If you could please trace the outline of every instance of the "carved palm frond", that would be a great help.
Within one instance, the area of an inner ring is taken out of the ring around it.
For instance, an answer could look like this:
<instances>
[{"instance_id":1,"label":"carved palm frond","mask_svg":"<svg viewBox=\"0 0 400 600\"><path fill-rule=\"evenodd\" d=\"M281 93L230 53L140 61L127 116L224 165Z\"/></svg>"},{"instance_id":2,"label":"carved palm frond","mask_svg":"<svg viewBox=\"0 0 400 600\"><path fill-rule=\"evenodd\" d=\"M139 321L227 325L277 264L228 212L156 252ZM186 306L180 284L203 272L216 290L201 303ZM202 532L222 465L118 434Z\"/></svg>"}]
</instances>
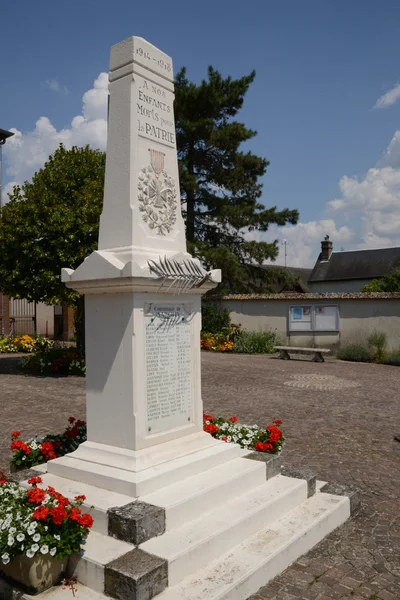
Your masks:
<instances>
[{"instance_id":1,"label":"carved palm frond","mask_svg":"<svg viewBox=\"0 0 400 600\"><path fill-rule=\"evenodd\" d=\"M195 287L199 287L210 278L210 274L200 266L192 259L187 259L180 263L176 259L161 258L160 256L158 263L149 259L148 263L150 271L158 278L162 280L161 285L158 291L162 290L165 284L170 282L166 292L175 287L175 295L183 293Z\"/></svg>"}]
</instances>

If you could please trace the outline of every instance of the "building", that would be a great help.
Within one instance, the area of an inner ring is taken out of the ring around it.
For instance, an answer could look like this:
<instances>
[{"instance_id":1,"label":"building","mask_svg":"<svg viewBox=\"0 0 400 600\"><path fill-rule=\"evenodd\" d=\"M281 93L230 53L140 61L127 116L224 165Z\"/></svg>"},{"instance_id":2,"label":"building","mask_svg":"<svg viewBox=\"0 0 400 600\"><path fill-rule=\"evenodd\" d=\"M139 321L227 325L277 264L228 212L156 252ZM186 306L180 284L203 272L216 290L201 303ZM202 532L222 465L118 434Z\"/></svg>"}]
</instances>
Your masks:
<instances>
[{"instance_id":1,"label":"building","mask_svg":"<svg viewBox=\"0 0 400 600\"><path fill-rule=\"evenodd\" d=\"M333 251L333 244L327 235L321 243L321 252L308 280L309 289L311 293L356 293L361 291L363 287L376 279L382 278L394 269L400 268L400 247L382 248L346 251Z\"/></svg>"},{"instance_id":2,"label":"building","mask_svg":"<svg viewBox=\"0 0 400 600\"><path fill-rule=\"evenodd\" d=\"M21 335L25 334L32 335L39 335L60 340L66 341L71 339L75 333L74 320L74 312L72 308L65 305L50 306L40 302L36 303L21 299L11 298L0 292L0 336L12 334Z\"/></svg>"}]
</instances>

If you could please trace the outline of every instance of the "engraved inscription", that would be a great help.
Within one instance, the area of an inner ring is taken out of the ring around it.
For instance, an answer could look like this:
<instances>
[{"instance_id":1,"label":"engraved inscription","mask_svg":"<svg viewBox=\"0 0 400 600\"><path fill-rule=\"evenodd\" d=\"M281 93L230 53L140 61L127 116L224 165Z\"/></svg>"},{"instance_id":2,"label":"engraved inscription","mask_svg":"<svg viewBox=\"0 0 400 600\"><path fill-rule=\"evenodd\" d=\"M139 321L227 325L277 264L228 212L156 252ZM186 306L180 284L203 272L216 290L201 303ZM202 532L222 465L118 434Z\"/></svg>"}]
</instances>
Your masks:
<instances>
[{"instance_id":1,"label":"engraved inscription","mask_svg":"<svg viewBox=\"0 0 400 600\"><path fill-rule=\"evenodd\" d=\"M158 51L156 55L149 47L142 46L136 39L135 44L135 55L137 61L143 64L150 69L154 69L161 74L172 76L172 65L171 61L167 56L163 56Z\"/></svg>"},{"instance_id":2,"label":"engraved inscription","mask_svg":"<svg viewBox=\"0 0 400 600\"><path fill-rule=\"evenodd\" d=\"M136 76L138 86L136 108L136 112L138 116L138 132L140 136L157 141L170 147L175 147L176 142L175 137L175 129L173 113L173 97L172 93L146 79Z\"/></svg>"},{"instance_id":3,"label":"engraved inscription","mask_svg":"<svg viewBox=\"0 0 400 600\"><path fill-rule=\"evenodd\" d=\"M149 434L163 432L184 425L188 425L192 418L191 364L190 324L184 305L175 305L161 306L157 305L152 307L149 313L145 317L145 345L147 396L147 429Z\"/></svg>"}]
</instances>

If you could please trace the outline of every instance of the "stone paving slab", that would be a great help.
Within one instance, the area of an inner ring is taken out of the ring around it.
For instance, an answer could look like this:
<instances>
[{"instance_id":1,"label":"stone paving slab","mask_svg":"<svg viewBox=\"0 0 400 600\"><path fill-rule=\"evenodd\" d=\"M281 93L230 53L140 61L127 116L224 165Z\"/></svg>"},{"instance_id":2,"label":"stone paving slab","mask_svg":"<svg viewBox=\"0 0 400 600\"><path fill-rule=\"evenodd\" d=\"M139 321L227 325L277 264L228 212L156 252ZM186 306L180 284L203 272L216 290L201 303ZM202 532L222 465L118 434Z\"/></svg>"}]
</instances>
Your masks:
<instances>
[{"instance_id":1,"label":"stone paving slab","mask_svg":"<svg viewBox=\"0 0 400 600\"><path fill-rule=\"evenodd\" d=\"M321 600L350 598L354 600L400 600L400 444L392 439L400 430L399 387L400 369L396 367L330 361L322 364L299 360L283 361L263 356L246 356L203 353L203 397L206 412L227 417L235 415L244 423L266 425L274 418L282 418L287 441L283 456L284 462L296 469L309 468L322 480L356 487L361 491L362 506L358 514L270 583L258 591L252 600ZM7 466L9 454L9 433L20 428L24 437L62 430L69 415L84 418L84 380L80 378L31 377L17 372L18 358L0 355L0 470Z\"/></svg>"}]
</instances>

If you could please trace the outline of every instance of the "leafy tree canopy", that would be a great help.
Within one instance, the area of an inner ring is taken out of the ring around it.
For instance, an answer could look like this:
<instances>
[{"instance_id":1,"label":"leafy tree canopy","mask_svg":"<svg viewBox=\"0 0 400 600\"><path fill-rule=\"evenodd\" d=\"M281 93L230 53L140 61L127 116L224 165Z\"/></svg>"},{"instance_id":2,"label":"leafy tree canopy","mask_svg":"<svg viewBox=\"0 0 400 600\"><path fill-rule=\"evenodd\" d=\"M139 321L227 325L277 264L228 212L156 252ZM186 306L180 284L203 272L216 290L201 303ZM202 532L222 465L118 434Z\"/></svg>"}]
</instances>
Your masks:
<instances>
[{"instance_id":1,"label":"leafy tree canopy","mask_svg":"<svg viewBox=\"0 0 400 600\"><path fill-rule=\"evenodd\" d=\"M7 204L1 209L0 230L0 289L11 296L26 298L31 301L43 301L49 304L65 303L76 304L78 293L67 288L60 278L61 268L66 267L76 269L93 250L97 249L99 220L102 204L104 178L105 154L87 147L68 150L61 144L54 154L50 156L44 167L33 176L31 183L26 182L20 187L16 186Z\"/></svg>"},{"instance_id":2,"label":"leafy tree canopy","mask_svg":"<svg viewBox=\"0 0 400 600\"><path fill-rule=\"evenodd\" d=\"M271 273L258 268L267 259L275 259L279 252L277 240L271 243L257 240L259 233L267 231L272 224L281 226L298 223L298 211L286 209L278 211L276 207L267 208L261 201L262 187L260 179L266 172L269 162L265 159L242 149L242 145L256 135L256 131L249 129L235 117L243 105L244 97L255 77L255 72L236 80L229 77L223 78L219 72L209 67L208 78L197 85L187 80L185 68L177 74L175 82L175 113L182 203L186 219L188 250L203 260L208 267L220 267L223 271L223 282L222 289L239 292L265 289Z\"/></svg>"},{"instance_id":3,"label":"leafy tree canopy","mask_svg":"<svg viewBox=\"0 0 400 600\"><path fill-rule=\"evenodd\" d=\"M362 290L364 292L384 292L388 293L395 292L400 292L400 269L398 268L392 270L385 276L380 279L374 279L371 283L366 285Z\"/></svg>"}]
</instances>

